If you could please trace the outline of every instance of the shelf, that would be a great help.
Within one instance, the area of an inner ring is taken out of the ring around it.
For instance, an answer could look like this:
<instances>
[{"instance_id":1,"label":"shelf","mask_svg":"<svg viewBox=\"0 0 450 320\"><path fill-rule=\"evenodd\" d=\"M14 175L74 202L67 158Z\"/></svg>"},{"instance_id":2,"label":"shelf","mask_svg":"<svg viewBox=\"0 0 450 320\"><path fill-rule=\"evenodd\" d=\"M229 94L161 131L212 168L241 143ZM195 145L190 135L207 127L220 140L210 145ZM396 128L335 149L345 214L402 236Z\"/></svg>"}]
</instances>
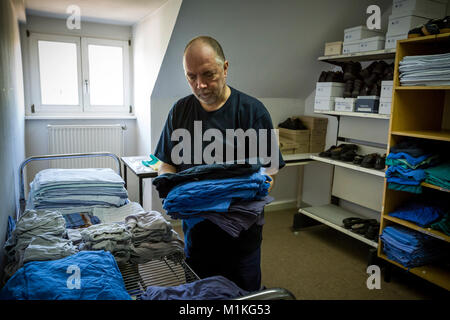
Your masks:
<instances>
[{"instance_id":1,"label":"shelf","mask_svg":"<svg viewBox=\"0 0 450 320\"><path fill-rule=\"evenodd\" d=\"M448 41L450 37L450 33L444 33L446 34L441 34L426 36L419 37L407 39L399 40L398 43L400 42L401 44L408 43L423 43L439 41Z\"/></svg>"},{"instance_id":2,"label":"shelf","mask_svg":"<svg viewBox=\"0 0 450 320\"><path fill-rule=\"evenodd\" d=\"M447 189L437 186L424 182L423 183L422 181L421 186L434 189L445 192L450 192L450 190L448 189Z\"/></svg>"},{"instance_id":3,"label":"shelf","mask_svg":"<svg viewBox=\"0 0 450 320\"><path fill-rule=\"evenodd\" d=\"M317 153L301 153L297 154L282 154L284 162L286 163L286 167L292 166L305 165L309 163L311 159L311 155L317 155Z\"/></svg>"},{"instance_id":4,"label":"shelf","mask_svg":"<svg viewBox=\"0 0 450 320\"><path fill-rule=\"evenodd\" d=\"M447 290L450 290L450 270L443 267L431 265L423 266L409 269L396 262L391 260L387 258L387 256L383 254L379 254L379 257L405 270L408 270L409 272L427 280L428 281L433 283Z\"/></svg>"},{"instance_id":5,"label":"shelf","mask_svg":"<svg viewBox=\"0 0 450 320\"><path fill-rule=\"evenodd\" d=\"M401 219L387 215L384 215L383 218L390 221L404 226L410 228L435 238L448 242L450 242L450 236L447 235L442 232L429 228L423 228L411 222Z\"/></svg>"},{"instance_id":6,"label":"shelf","mask_svg":"<svg viewBox=\"0 0 450 320\"><path fill-rule=\"evenodd\" d=\"M367 52L362 52L347 54L328 56L323 56L318 58L319 61L321 61L330 63L335 64L335 62L361 61L381 60L388 59L394 59L395 55L396 49L386 49L384 50L379 50Z\"/></svg>"},{"instance_id":7,"label":"shelf","mask_svg":"<svg viewBox=\"0 0 450 320\"><path fill-rule=\"evenodd\" d=\"M318 161L327 163L329 164L347 168L349 169L358 171L377 176L384 178L385 174L384 170L378 170L369 168L365 168L358 165L352 164L353 163L343 161L335 160L328 158L317 156L311 156L311 159Z\"/></svg>"},{"instance_id":8,"label":"shelf","mask_svg":"<svg viewBox=\"0 0 450 320\"><path fill-rule=\"evenodd\" d=\"M382 119L388 120L390 119L390 115L383 114L367 113L354 112L334 111L324 111L314 110L314 113L316 113L332 115L346 116L355 117L369 118Z\"/></svg>"},{"instance_id":9,"label":"shelf","mask_svg":"<svg viewBox=\"0 0 450 320\"><path fill-rule=\"evenodd\" d=\"M450 86L446 85L448 86L399 86L395 87L395 90L405 91L414 90L450 90Z\"/></svg>"},{"instance_id":10,"label":"shelf","mask_svg":"<svg viewBox=\"0 0 450 320\"><path fill-rule=\"evenodd\" d=\"M450 142L450 130L406 130L402 131L392 131L391 134L394 135L405 136L419 138L435 140L444 141Z\"/></svg>"},{"instance_id":11,"label":"shelf","mask_svg":"<svg viewBox=\"0 0 450 320\"><path fill-rule=\"evenodd\" d=\"M352 212L344 209L338 206L331 204L326 205L313 207L300 208L299 212L305 215L330 227L348 235L373 247L376 248L378 247L378 243L368 239L363 236L343 227L342 220L346 218L353 217L357 217L365 219L368 218L356 213Z\"/></svg>"}]
</instances>

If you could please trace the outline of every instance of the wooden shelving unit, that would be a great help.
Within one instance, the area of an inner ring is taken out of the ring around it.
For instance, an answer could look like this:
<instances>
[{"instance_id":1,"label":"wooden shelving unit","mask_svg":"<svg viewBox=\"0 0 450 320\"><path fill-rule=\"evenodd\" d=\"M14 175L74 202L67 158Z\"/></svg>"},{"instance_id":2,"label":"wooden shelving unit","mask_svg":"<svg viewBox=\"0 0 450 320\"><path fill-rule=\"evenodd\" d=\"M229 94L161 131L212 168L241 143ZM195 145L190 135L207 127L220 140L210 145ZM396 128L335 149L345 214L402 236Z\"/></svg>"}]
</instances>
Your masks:
<instances>
[{"instance_id":1,"label":"wooden shelving unit","mask_svg":"<svg viewBox=\"0 0 450 320\"><path fill-rule=\"evenodd\" d=\"M448 149L450 140L450 131L448 127L450 111L450 86L401 86L399 79L399 63L405 56L439 54L449 52L450 34L429 36L403 40L397 42L394 77L394 85L388 143L388 150L397 143L407 138L414 138L437 143L442 143L443 147ZM446 243L450 243L450 237L442 232L428 228L423 228L413 223L403 220L388 215L407 201L414 199L416 195L411 193L389 189L385 179L384 187L380 234L387 225L400 225L428 235ZM450 291L450 268L439 265L428 265L409 269L394 261L388 259L383 250L383 244L379 239L378 250L378 256L391 263ZM449 190L427 183L421 183L423 187L428 189L424 191L435 193L438 196L446 197L450 202Z\"/></svg>"},{"instance_id":2,"label":"wooden shelving unit","mask_svg":"<svg viewBox=\"0 0 450 320\"><path fill-rule=\"evenodd\" d=\"M330 115L343 116L355 117L368 118L380 119L387 120L390 118L390 115L383 114L367 113L355 112L335 111L324 111L314 110L315 113L326 114Z\"/></svg>"}]
</instances>

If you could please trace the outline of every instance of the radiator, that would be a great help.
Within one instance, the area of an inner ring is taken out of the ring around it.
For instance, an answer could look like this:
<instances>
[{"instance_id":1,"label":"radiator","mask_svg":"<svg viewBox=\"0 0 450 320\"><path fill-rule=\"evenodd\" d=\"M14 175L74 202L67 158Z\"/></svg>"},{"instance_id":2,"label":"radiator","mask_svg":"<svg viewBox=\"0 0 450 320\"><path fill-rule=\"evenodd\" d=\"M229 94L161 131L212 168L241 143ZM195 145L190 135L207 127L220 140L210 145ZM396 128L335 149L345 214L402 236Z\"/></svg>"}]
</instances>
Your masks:
<instances>
[{"instance_id":1,"label":"radiator","mask_svg":"<svg viewBox=\"0 0 450 320\"><path fill-rule=\"evenodd\" d=\"M78 153L101 152L107 152L112 153L120 157L123 155L124 144L123 131L127 128L120 124L115 125L48 125L48 154L65 154ZM111 168L116 169L117 165L115 161L109 157L96 157L94 158L66 159L49 161L50 168Z\"/></svg>"}]
</instances>

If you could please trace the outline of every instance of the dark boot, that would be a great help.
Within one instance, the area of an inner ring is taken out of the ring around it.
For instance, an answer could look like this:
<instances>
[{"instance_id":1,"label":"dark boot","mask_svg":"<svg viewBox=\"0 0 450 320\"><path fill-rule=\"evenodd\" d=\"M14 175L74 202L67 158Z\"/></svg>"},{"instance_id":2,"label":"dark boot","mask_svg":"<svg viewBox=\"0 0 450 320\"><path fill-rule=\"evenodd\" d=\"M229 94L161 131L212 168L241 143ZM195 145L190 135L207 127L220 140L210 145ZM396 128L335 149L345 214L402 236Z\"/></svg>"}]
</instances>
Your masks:
<instances>
[{"instance_id":1,"label":"dark boot","mask_svg":"<svg viewBox=\"0 0 450 320\"><path fill-rule=\"evenodd\" d=\"M344 81L357 79L361 70L361 64L358 62L352 62L354 61L346 63L342 66L343 72L343 79Z\"/></svg>"},{"instance_id":2,"label":"dark boot","mask_svg":"<svg viewBox=\"0 0 450 320\"><path fill-rule=\"evenodd\" d=\"M352 97L352 93L354 84L354 81L352 80L347 80L345 84L343 96L344 98L348 98Z\"/></svg>"},{"instance_id":3,"label":"dark boot","mask_svg":"<svg viewBox=\"0 0 450 320\"><path fill-rule=\"evenodd\" d=\"M361 88L363 84L363 82L362 80L356 79L354 82L353 90L352 93L352 97L355 98L359 95Z\"/></svg>"},{"instance_id":4,"label":"dark boot","mask_svg":"<svg viewBox=\"0 0 450 320\"><path fill-rule=\"evenodd\" d=\"M326 71L322 71L319 78L318 82L325 82L326 76L327 78L327 73Z\"/></svg>"}]
</instances>

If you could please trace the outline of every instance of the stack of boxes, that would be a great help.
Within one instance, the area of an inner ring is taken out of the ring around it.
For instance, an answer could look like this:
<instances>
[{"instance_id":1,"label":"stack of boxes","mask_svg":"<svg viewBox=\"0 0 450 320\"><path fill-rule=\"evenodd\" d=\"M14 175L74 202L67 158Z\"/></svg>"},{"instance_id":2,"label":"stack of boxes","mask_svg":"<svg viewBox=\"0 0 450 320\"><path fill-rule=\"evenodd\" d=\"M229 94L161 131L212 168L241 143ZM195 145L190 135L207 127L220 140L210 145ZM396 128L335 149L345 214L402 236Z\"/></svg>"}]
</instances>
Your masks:
<instances>
[{"instance_id":1,"label":"stack of boxes","mask_svg":"<svg viewBox=\"0 0 450 320\"><path fill-rule=\"evenodd\" d=\"M383 114L390 115L391 113L392 94L393 90L393 81L382 81L381 86L380 102L378 114Z\"/></svg>"},{"instance_id":2,"label":"stack of boxes","mask_svg":"<svg viewBox=\"0 0 450 320\"><path fill-rule=\"evenodd\" d=\"M393 0L392 13L389 17L388 31L386 32L385 48L388 49L396 48L396 40L408 39L408 32L414 28L423 25L430 19L443 18L446 14L447 0Z\"/></svg>"},{"instance_id":3,"label":"stack of boxes","mask_svg":"<svg viewBox=\"0 0 450 320\"><path fill-rule=\"evenodd\" d=\"M326 135L328 120L327 118L323 118L307 116L297 116L290 119L300 119L307 129L303 130L294 130L283 128L278 128L279 132L279 139L280 151L284 154L313 153L315 153L323 151L325 147Z\"/></svg>"},{"instance_id":4,"label":"stack of boxes","mask_svg":"<svg viewBox=\"0 0 450 320\"><path fill-rule=\"evenodd\" d=\"M384 47L385 38L382 34L381 30L371 30L364 26L359 26L350 28L344 30L343 54L346 54L378 50L382 50Z\"/></svg>"},{"instance_id":5,"label":"stack of boxes","mask_svg":"<svg viewBox=\"0 0 450 320\"><path fill-rule=\"evenodd\" d=\"M316 87L314 110L323 111L329 111L334 110L335 102L335 97L342 97L344 92L345 87L345 83L335 82L317 82Z\"/></svg>"}]
</instances>

